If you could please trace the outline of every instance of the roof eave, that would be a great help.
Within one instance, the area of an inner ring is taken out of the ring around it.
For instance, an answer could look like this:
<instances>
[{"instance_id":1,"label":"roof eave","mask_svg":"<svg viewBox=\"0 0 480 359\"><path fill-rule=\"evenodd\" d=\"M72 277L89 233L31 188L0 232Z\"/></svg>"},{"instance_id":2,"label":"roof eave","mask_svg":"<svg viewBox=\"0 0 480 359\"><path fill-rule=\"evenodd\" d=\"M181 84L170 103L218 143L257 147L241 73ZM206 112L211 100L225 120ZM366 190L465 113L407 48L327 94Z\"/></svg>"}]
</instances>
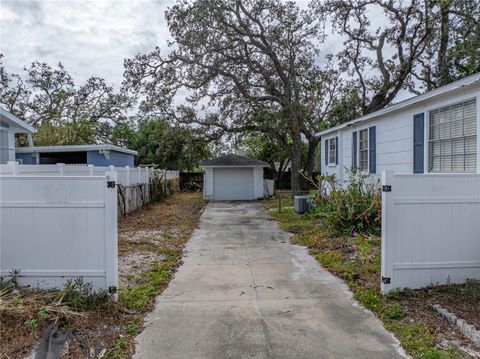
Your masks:
<instances>
[{"instance_id":1,"label":"roof eave","mask_svg":"<svg viewBox=\"0 0 480 359\"><path fill-rule=\"evenodd\" d=\"M415 96L400 102L363 116L347 122L319 132L315 134L316 137L320 137L338 131L347 127L372 120L383 115L397 111L433 98L437 96L444 95L470 86L479 85L480 83L480 73L478 73L459 80L455 83L449 84L417 96Z\"/></svg>"},{"instance_id":2,"label":"roof eave","mask_svg":"<svg viewBox=\"0 0 480 359\"><path fill-rule=\"evenodd\" d=\"M13 123L14 123L14 127L20 129L14 132L21 133L32 133L32 134L37 132L35 128L24 121L20 119L5 109L1 107L0 108L0 114L6 118Z\"/></svg>"}]
</instances>

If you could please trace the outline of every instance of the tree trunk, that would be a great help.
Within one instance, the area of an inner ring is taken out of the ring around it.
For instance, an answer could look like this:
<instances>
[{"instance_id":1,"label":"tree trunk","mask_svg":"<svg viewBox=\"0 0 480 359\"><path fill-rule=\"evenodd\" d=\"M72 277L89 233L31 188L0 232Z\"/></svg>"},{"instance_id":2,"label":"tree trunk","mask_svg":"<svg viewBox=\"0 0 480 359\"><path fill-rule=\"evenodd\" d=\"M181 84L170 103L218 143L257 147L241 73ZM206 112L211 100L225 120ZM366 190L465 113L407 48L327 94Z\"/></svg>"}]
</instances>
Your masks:
<instances>
[{"instance_id":1,"label":"tree trunk","mask_svg":"<svg viewBox=\"0 0 480 359\"><path fill-rule=\"evenodd\" d=\"M302 142L300 129L297 122L294 122L292 129L292 137L291 160L291 169L292 167L291 176L291 188L292 196L301 194L303 190L303 178L300 173L302 169L302 162L303 146Z\"/></svg>"},{"instance_id":2,"label":"tree trunk","mask_svg":"<svg viewBox=\"0 0 480 359\"><path fill-rule=\"evenodd\" d=\"M310 139L308 143L308 148L305 169L309 177L312 177L315 167L315 162L317 153L317 149L319 141L320 140L316 138L314 139Z\"/></svg>"}]
</instances>

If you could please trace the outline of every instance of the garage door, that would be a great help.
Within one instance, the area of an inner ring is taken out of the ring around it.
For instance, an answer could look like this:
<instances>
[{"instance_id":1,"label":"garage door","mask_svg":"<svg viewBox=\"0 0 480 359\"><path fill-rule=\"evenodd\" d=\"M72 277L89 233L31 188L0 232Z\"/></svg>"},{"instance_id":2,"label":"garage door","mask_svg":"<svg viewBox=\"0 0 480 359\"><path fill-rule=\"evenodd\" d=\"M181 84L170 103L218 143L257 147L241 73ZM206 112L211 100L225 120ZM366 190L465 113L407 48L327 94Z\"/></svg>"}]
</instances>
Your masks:
<instances>
[{"instance_id":1,"label":"garage door","mask_svg":"<svg viewBox=\"0 0 480 359\"><path fill-rule=\"evenodd\" d=\"M252 168L214 168L214 200L250 200L254 199L253 192L253 172Z\"/></svg>"}]
</instances>

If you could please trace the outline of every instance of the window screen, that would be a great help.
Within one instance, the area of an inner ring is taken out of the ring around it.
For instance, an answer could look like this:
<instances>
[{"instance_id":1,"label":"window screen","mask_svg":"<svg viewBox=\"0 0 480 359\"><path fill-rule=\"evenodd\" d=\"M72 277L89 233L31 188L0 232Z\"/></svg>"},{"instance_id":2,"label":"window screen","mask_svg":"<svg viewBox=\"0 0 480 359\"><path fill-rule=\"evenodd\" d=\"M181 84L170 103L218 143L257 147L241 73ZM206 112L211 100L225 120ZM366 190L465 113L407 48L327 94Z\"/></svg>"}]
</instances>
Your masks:
<instances>
[{"instance_id":1,"label":"window screen","mask_svg":"<svg viewBox=\"0 0 480 359\"><path fill-rule=\"evenodd\" d=\"M429 117L429 163L430 171L435 172L476 172L476 100L470 100L465 102L438 109L430 112Z\"/></svg>"},{"instance_id":2,"label":"window screen","mask_svg":"<svg viewBox=\"0 0 480 359\"><path fill-rule=\"evenodd\" d=\"M363 170L368 170L368 129L364 129L364 130L359 131L359 168Z\"/></svg>"}]
</instances>

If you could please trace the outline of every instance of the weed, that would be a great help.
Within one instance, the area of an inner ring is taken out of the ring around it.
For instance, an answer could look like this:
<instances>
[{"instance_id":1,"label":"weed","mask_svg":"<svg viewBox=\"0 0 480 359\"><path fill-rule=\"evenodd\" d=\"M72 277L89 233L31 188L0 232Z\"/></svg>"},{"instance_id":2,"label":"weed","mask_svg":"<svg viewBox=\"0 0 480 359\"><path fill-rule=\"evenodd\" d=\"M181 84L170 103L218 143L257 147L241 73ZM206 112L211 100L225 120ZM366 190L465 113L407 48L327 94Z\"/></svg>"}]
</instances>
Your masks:
<instances>
[{"instance_id":1,"label":"weed","mask_svg":"<svg viewBox=\"0 0 480 359\"><path fill-rule=\"evenodd\" d=\"M44 320L48 319L49 315L48 311L44 308L40 308L37 312L37 318L40 320Z\"/></svg>"},{"instance_id":2,"label":"weed","mask_svg":"<svg viewBox=\"0 0 480 359\"><path fill-rule=\"evenodd\" d=\"M349 177L343 185L336 177L331 175L318 177L317 190L312 192L312 196L316 206L312 213L321 220L330 233L336 233L349 234L353 232L366 232L378 234L380 230L381 193L376 189L375 185L369 183L369 176L356 169L349 170Z\"/></svg>"},{"instance_id":3,"label":"weed","mask_svg":"<svg viewBox=\"0 0 480 359\"><path fill-rule=\"evenodd\" d=\"M382 308L383 310L383 301L380 295L376 292L372 290L357 290L355 294L355 298L364 306L368 309L376 313L378 313Z\"/></svg>"},{"instance_id":4,"label":"weed","mask_svg":"<svg viewBox=\"0 0 480 359\"><path fill-rule=\"evenodd\" d=\"M387 294L387 298L394 300L400 300L400 291L397 289L393 289Z\"/></svg>"},{"instance_id":5,"label":"weed","mask_svg":"<svg viewBox=\"0 0 480 359\"><path fill-rule=\"evenodd\" d=\"M337 251L323 251L325 252L320 252L316 257L319 262L324 266L328 268L333 270L338 273L342 271L343 267L343 263L342 256L341 252Z\"/></svg>"},{"instance_id":6,"label":"weed","mask_svg":"<svg viewBox=\"0 0 480 359\"><path fill-rule=\"evenodd\" d=\"M82 277L78 277L73 280L68 280L65 284L63 289L59 295L62 299L63 303L78 311L85 311L94 309L101 305L105 304L109 298L108 291L102 290L95 292L91 283L84 281Z\"/></svg>"},{"instance_id":7,"label":"weed","mask_svg":"<svg viewBox=\"0 0 480 359\"><path fill-rule=\"evenodd\" d=\"M137 324L132 322L127 325L126 330L127 333L132 336L136 336L138 332L138 328Z\"/></svg>"},{"instance_id":8,"label":"weed","mask_svg":"<svg viewBox=\"0 0 480 359\"><path fill-rule=\"evenodd\" d=\"M106 353L106 357L113 358L120 358L122 357L122 353L128 346L128 342L124 336L120 336L117 341L115 345L115 347L109 349Z\"/></svg>"},{"instance_id":9,"label":"weed","mask_svg":"<svg viewBox=\"0 0 480 359\"><path fill-rule=\"evenodd\" d=\"M24 324L28 326L31 330L32 332L36 331L38 327L38 323L37 319L33 316L32 316L27 319Z\"/></svg>"},{"instance_id":10,"label":"weed","mask_svg":"<svg viewBox=\"0 0 480 359\"><path fill-rule=\"evenodd\" d=\"M125 337L121 336L120 337L117 342L117 344L118 348L123 350L127 348L128 344L128 343Z\"/></svg>"},{"instance_id":11,"label":"weed","mask_svg":"<svg viewBox=\"0 0 480 359\"><path fill-rule=\"evenodd\" d=\"M18 279L20 276L20 272L22 272L18 269L12 269L9 273L9 278L5 280L4 278L0 278L0 291L9 290L13 290L19 287Z\"/></svg>"},{"instance_id":12,"label":"weed","mask_svg":"<svg viewBox=\"0 0 480 359\"><path fill-rule=\"evenodd\" d=\"M147 275L139 276L139 278L143 278L145 281L135 286L129 286L120 290L119 297L120 302L129 309L142 311L145 310L151 299L157 295L159 291L159 287L165 283L170 276L172 269L171 263L163 263L161 264L157 262Z\"/></svg>"},{"instance_id":13,"label":"weed","mask_svg":"<svg viewBox=\"0 0 480 359\"><path fill-rule=\"evenodd\" d=\"M398 321L391 321L386 323L386 328L394 333L402 343L402 345L407 351L416 353L416 357L424 359L445 359L450 357L447 353L434 348L433 344L433 339L431 335L421 324L417 323L412 324L410 323L405 323Z\"/></svg>"},{"instance_id":14,"label":"weed","mask_svg":"<svg viewBox=\"0 0 480 359\"><path fill-rule=\"evenodd\" d=\"M393 320L400 320L404 318L405 316L405 312L401 306L400 304L396 303L393 304L388 306L387 307L383 315L386 319Z\"/></svg>"}]
</instances>

